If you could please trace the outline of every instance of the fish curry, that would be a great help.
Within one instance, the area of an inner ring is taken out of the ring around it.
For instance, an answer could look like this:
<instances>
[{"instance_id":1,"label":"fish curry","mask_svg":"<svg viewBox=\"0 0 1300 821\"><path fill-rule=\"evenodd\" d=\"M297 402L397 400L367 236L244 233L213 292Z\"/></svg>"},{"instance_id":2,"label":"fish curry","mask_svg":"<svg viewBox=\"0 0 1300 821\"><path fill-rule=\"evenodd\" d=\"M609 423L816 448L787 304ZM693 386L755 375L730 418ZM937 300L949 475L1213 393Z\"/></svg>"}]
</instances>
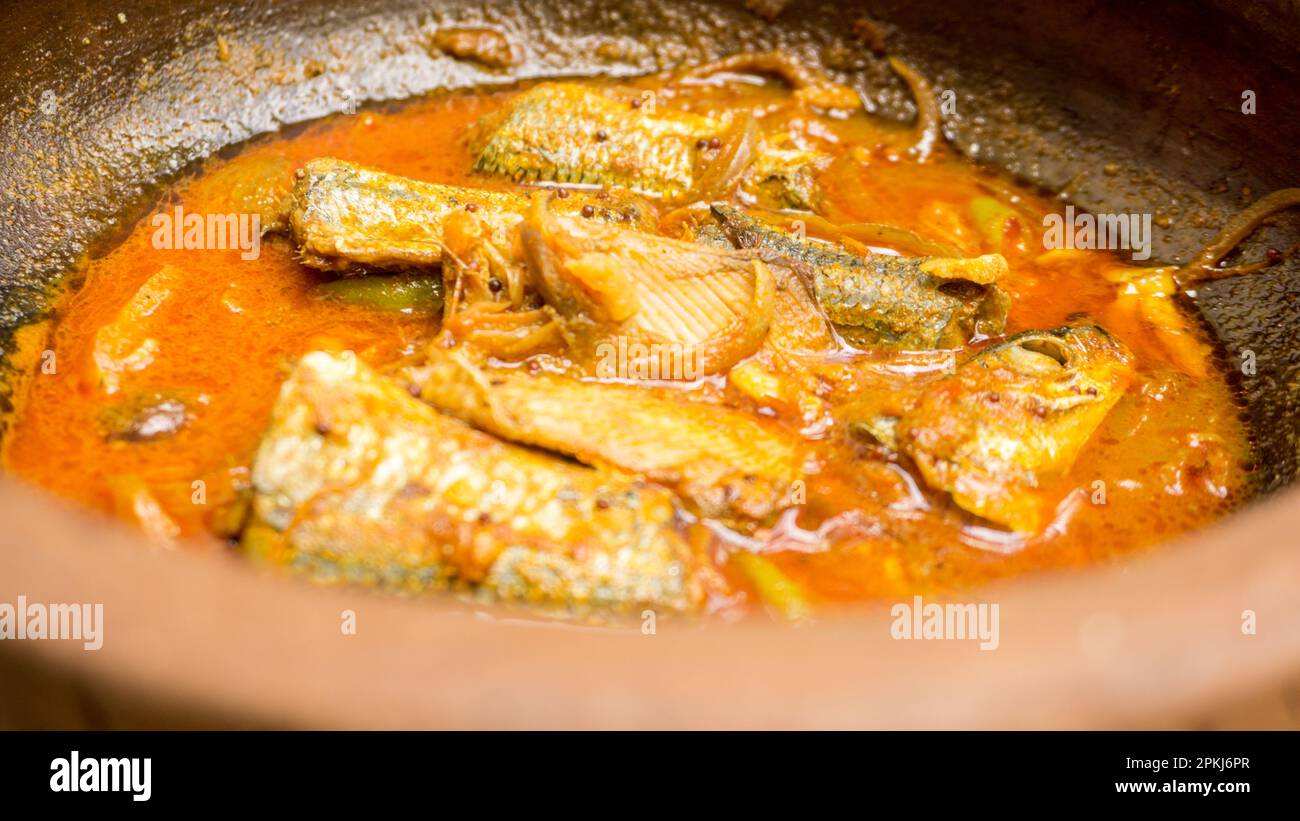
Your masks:
<instances>
[{"instance_id":1,"label":"fish curry","mask_svg":"<svg viewBox=\"0 0 1300 821\"><path fill-rule=\"evenodd\" d=\"M30 366L3 449L5 471L140 527L158 545L228 551L323 582L452 595L586 621L648 611L691 618L754 612L791 619L918 594L948 596L1012 574L1104 563L1213 522L1246 496L1252 467L1239 409L1202 330L1179 305L1180 273L1113 251L1051 246L1043 229L1065 206L969 162L943 143L923 80L899 63L921 111L913 126L868 115L857 93L780 54L759 54L627 81L581 79L452 92L325 119L215 157L161 192L153 209L79 269L50 322L26 333L22 352Z\"/></svg>"}]
</instances>

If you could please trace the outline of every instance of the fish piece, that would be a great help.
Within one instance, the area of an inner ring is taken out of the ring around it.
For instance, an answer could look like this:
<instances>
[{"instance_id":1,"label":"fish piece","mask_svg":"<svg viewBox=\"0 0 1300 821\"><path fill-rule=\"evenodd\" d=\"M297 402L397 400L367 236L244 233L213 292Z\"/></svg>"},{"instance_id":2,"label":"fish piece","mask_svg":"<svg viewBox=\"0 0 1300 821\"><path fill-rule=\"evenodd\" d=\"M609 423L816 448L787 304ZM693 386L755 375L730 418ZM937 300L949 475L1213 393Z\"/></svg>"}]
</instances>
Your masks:
<instances>
[{"instance_id":1,"label":"fish piece","mask_svg":"<svg viewBox=\"0 0 1300 821\"><path fill-rule=\"evenodd\" d=\"M996 254L969 259L929 257L903 257L873 254L865 259L850 253L840 246L801 238L785 233L731 206L713 205L711 211L737 247L758 250L765 259L804 271L811 282L819 305L846 340L857 345L912 349L958 348L977 338L1002 332L1010 299L995 283L1007 273L1006 260Z\"/></svg>"},{"instance_id":2,"label":"fish piece","mask_svg":"<svg viewBox=\"0 0 1300 821\"><path fill-rule=\"evenodd\" d=\"M318 269L346 273L365 268L427 268L441 264L443 222L452 212L469 207L483 212L486 218L501 220L517 219L527 203L514 195L502 192L466 189L411 180L331 158L322 158L309 161L299 172L290 198L289 221L302 263Z\"/></svg>"},{"instance_id":3,"label":"fish piece","mask_svg":"<svg viewBox=\"0 0 1300 821\"><path fill-rule=\"evenodd\" d=\"M112 320L96 331L90 361L90 377L108 395L117 394L130 373L143 370L152 363L160 345L154 335L156 321L153 317L183 280L184 270L165 264L142 284Z\"/></svg>"},{"instance_id":4,"label":"fish piece","mask_svg":"<svg viewBox=\"0 0 1300 821\"><path fill-rule=\"evenodd\" d=\"M688 228L683 238L688 239L697 244L720 249L731 249L735 247L726 233L716 222L707 222L699 225L693 225Z\"/></svg>"},{"instance_id":5,"label":"fish piece","mask_svg":"<svg viewBox=\"0 0 1300 821\"><path fill-rule=\"evenodd\" d=\"M862 259L837 244L831 242L810 240L781 230L775 226L760 220L733 206L714 202L710 207L710 213L734 247L759 250L766 259L783 259L813 267L842 266L846 267L862 263Z\"/></svg>"},{"instance_id":6,"label":"fish piece","mask_svg":"<svg viewBox=\"0 0 1300 821\"><path fill-rule=\"evenodd\" d=\"M731 369L727 375L727 387L761 408L771 408L803 420L806 432L812 432L827 410L826 403L816 394L821 380L811 373L807 365L807 360L820 361L842 348L830 323L817 303L806 279L788 268L775 265L772 269L776 285L773 316L769 331L758 351Z\"/></svg>"},{"instance_id":7,"label":"fish piece","mask_svg":"<svg viewBox=\"0 0 1300 821\"><path fill-rule=\"evenodd\" d=\"M999 334L1004 326L1010 298L997 287L983 287L967 280L950 280L928 275L918 258L895 257L877 254L870 257L865 265L845 268L819 269L816 273L816 291L819 304L848 341L861 346L880 346L912 350L961 347L979 339Z\"/></svg>"},{"instance_id":8,"label":"fish piece","mask_svg":"<svg viewBox=\"0 0 1300 821\"><path fill-rule=\"evenodd\" d=\"M1022 332L971 357L951 375L929 383L909 410L897 419L885 420L873 431L879 439L911 457L928 486L950 493L957 505L974 514L1021 532L1036 532L1042 527L1046 509L1038 492L1067 473L1084 446L1134 377L1134 357L1125 346L1098 325L1076 324L1052 330Z\"/></svg>"},{"instance_id":9,"label":"fish piece","mask_svg":"<svg viewBox=\"0 0 1300 821\"><path fill-rule=\"evenodd\" d=\"M331 158L311 159L297 174L293 190L287 201L288 223L302 262L310 267L347 274L373 269L418 269L439 266L443 258L443 234L445 219L461 210L474 212L495 228L517 224L531 205L535 195L458 187L418 181ZM658 217L640 200L608 192L592 192L558 199L555 208L561 212L588 213L597 221L625 222L638 227L653 227Z\"/></svg>"},{"instance_id":10,"label":"fish piece","mask_svg":"<svg viewBox=\"0 0 1300 821\"><path fill-rule=\"evenodd\" d=\"M569 463L498 440L418 401L397 381L379 375L351 355L316 352L304 356L283 386L253 466L253 520L244 536L245 548L275 563L287 565L322 580L349 581L412 590L468 587L484 597L531 603L561 614L594 614L651 607L669 611L697 610L705 597L700 572L679 529L671 493L617 475Z\"/></svg>"},{"instance_id":11,"label":"fish piece","mask_svg":"<svg viewBox=\"0 0 1300 821\"><path fill-rule=\"evenodd\" d=\"M699 516L761 522L786 505L792 483L801 476L804 456L799 440L774 423L731 408L681 398L675 391L632 385L595 382L547 372L531 374L524 369L481 367L462 350L444 350L431 345L427 364L417 370L422 398L435 407L505 439L565 454L586 464L639 474L674 489Z\"/></svg>"},{"instance_id":12,"label":"fish piece","mask_svg":"<svg viewBox=\"0 0 1300 821\"><path fill-rule=\"evenodd\" d=\"M625 351L629 368L688 379L723 372L759 347L771 324L775 286L772 272L763 261L746 253L593 224L552 213L539 202L522 229L522 240L537 289L561 319L570 348L582 362L590 363L614 351Z\"/></svg>"},{"instance_id":13,"label":"fish piece","mask_svg":"<svg viewBox=\"0 0 1300 821\"><path fill-rule=\"evenodd\" d=\"M723 370L758 347L770 319L773 287L766 267L756 274L754 261L726 244L713 254L697 245L553 214L540 200L524 225L497 226L472 213L455 213L445 220L443 273L447 295L443 329L453 340L474 342L477 349L512 360L553 348L568 348L580 368L621 356L619 378L692 380Z\"/></svg>"},{"instance_id":14,"label":"fish piece","mask_svg":"<svg viewBox=\"0 0 1300 821\"><path fill-rule=\"evenodd\" d=\"M521 93L502 109L480 120L471 148L476 155L474 170L508 177L518 182L541 182L611 186L667 201L723 199L743 180L750 190L792 207L810 208L820 199L814 176L830 159L828 154L789 146L789 138L763 137L754 117L747 115L714 117L642 103L644 98L574 83L543 83Z\"/></svg>"},{"instance_id":15,"label":"fish piece","mask_svg":"<svg viewBox=\"0 0 1300 821\"><path fill-rule=\"evenodd\" d=\"M547 82L528 89L479 123L478 135L472 146L477 171L503 175L515 180L617 186L648 196L677 199L693 189L701 147L711 138L719 137L728 125L726 120L639 103L641 97L621 97L576 83Z\"/></svg>"},{"instance_id":16,"label":"fish piece","mask_svg":"<svg viewBox=\"0 0 1300 821\"><path fill-rule=\"evenodd\" d=\"M816 295L804 277L798 272L783 266L772 266L776 287L775 303L772 324L762 347L784 354L807 354L828 352L839 348L832 325L816 299Z\"/></svg>"},{"instance_id":17,"label":"fish piece","mask_svg":"<svg viewBox=\"0 0 1300 821\"><path fill-rule=\"evenodd\" d=\"M777 210L787 209L816 211L821 199L821 190L816 177L832 160L825 152L794 147L780 147L769 142L759 152L754 162L747 171L744 186L747 193L762 204Z\"/></svg>"}]
</instances>

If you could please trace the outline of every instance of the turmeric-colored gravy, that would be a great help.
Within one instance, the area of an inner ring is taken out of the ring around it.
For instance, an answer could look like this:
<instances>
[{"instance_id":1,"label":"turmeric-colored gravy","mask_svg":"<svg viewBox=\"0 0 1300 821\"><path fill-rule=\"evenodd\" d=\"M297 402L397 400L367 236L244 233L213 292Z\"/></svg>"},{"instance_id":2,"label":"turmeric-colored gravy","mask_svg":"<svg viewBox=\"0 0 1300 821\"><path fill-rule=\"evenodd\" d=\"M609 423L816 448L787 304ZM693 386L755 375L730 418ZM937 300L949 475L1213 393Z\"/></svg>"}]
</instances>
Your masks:
<instances>
[{"instance_id":1,"label":"turmeric-colored gravy","mask_svg":"<svg viewBox=\"0 0 1300 821\"><path fill-rule=\"evenodd\" d=\"M1247 440L1230 390L1214 369L1208 345L1174 305L1158 270L1141 270L1122 252L1047 249L1043 242L1043 217L1061 206L976 167L940 144L924 162L906 150L905 129L862 113L834 116L790 104L790 91L776 83L695 84L667 87L645 78L629 84L656 91L660 105L711 113L744 108L769 119L836 158L817 178L825 199L805 231L823 238L830 225L867 223L892 225L971 257L1001 252L1010 270L1000 284L1011 300L1004 334L955 352L955 362L1020 330L1056 328L1082 316L1102 326L1132 351L1136 375L1066 474L1042 489L1050 511L1037 533L1019 535L959 509L946 494L925 486L908 458L889 456L850 434L844 413L874 383L857 377L860 362L888 359L896 373L931 371L949 354L889 354L844 350L806 367L818 373L820 410L796 401L762 401L732 388L725 375L679 388L776 423L809 443L823 469L808 476L781 516L743 536L719 524L706 528L707 552L729 586L716 605L743 608L775 595L775 610L865 602L922 593L948 594L1021 572L1102 563L1209 524L1243 499L1249 475ZM378 370L419 354L439 330L439 317L323 299L319 288L333 277L302 265L288 236L267 234L256 259L241 259L241 251L156 248L155 227L146 217L115 248L89 261L82 285L59 305L44 345L30 345L31 371L3 446L3 469L88 507L134 522L158 539L236 540L240 531L253 459L281 385L296 359L313 350L350 351ZM326 119L290 133L253 141L231 156L212 159L163 194L154 213L232 213L247 210L247 180L273 178L283 190L307 161L328 156L418 180L497 190L518 190L528 186L473 172L469 130L518 91L444 92L396 106ZM116 344L99 333L135 298L144 327L131 344L140 354L114 372L111 392L96 368L96 347ZM113 419L140 397L154 397L165 428L169 409L183 408L186 422L166 435L113 435ZM880 239L862 242L861 251L909 253ZM40 349L52 350L55 366L41 371ZM885 507L862 505L880 487ZM666 219L659 230L677 236L674 220ZM153 280L144 304L137 292Z\"/></svg>"}]
</instances>

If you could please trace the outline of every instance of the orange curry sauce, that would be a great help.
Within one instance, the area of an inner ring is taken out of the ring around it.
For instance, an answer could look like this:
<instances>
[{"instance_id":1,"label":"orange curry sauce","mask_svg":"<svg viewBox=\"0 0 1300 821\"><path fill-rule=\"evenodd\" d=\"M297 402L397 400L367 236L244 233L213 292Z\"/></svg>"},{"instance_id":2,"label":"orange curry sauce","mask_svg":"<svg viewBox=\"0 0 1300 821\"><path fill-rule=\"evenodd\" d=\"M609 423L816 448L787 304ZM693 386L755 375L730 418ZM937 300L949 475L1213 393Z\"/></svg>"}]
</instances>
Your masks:
<instances>
[{"instance_id":1,"label":"orange curry sauce","mask_svg":"<svg viewBox=\"0 0 1300 821\"><path fill-rule=\"evenodd\" d=\"M888 223L958 247L971 255L1001 250L1012 272L1002 285L1013 299L1006 333L1056 327L1080 312L1100 323L1133 349L1139 375L1054 492L1063 501L1052 529L1022 543L973 524L914 526L907 540L873 538L869 526L817 544L801 538L827 508L853 509L853 494L820 499L821 514L807 509L782 525L766 554L816 605L958 590L1023 571L1101 562L1203 526L1242 500L1247 482L1248 443L1228 388L1203 359L1208 376L1187 375L1186 356L1204 356L1208 348L1195 342L1180 364L1114 275L1132 264L1109 252L1043 253L1041 217L1060 206L1013 186L942 148L923 164L907 155L905 130L862 114L833 119L795 110L781 87L747 85L660 90L668 104L704 111L744 105L762 115L788 118L790 127L840 159L820 179L828 216L835 222ZM376 366L416 353L437 332L437 321L322 300L315 290L326 277L297 263L286 238L267 236L258 259L242 260L239 251L159 250L151 242L154 231L146 217L114 249L88 262L83 285L60 305L44 346L58 357L56 373L31 376L3 447L4 470L92 508L138 519L142 486L184 535L213 533L247 479L251 460L289 364L314 348L351 349ZM233 197L241 179L270 167L286 177L311 158L331 156L422 180L478 187L511 188L511 182L473 175L467 137L471 124L508 98L510 91L446 92L385 109L332 117L288 134L263 138L177 182L157 205L199 213L238 211ZM128 375L132 392L183 390L192 419L177 435L148 442L106 441L101 420L105 408L122 400L98 387L91 360L95 335L163 265L180 271L149 321L157 345L150 365ZM971 201L991 197L1019 214L994 237L982 231ZM824 457L852 471L863 456L842 442L826 444ZM951 512L951 502L924 490L928 504ZM195 504L195 480L204 482L203 504ZM1105 504L1096 504L1098 481L1104 482Z\"/></svg>"}]
</instances>

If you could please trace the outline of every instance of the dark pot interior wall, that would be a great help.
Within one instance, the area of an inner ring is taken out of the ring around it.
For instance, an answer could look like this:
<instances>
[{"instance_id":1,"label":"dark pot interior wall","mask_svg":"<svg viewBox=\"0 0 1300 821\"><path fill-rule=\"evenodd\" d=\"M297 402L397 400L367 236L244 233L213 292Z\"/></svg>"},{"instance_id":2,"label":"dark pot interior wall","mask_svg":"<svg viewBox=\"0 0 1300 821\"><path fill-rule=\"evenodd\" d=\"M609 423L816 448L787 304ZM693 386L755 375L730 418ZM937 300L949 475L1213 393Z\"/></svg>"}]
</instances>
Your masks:
<instances>
[{"instance_id":1,"label":"dark pot interior wall","mask_svg":"<svg viewBox=\"0 0 1300 821\"><path fill-rule=\"evenodd\" d=\"M854 3L793 2L770 24L734 2L547 0L540 2L330 2L230 3L124 0L107 7L87 0L47 0L39 4L8 2L0 35L0 142L0 207L7 229L0 238L0 346L11 350L9 330L47 314L50 289L96 241L117 235L149 206L153 189L205 155L258 134L340 110L353 103L398 99L441 87L568 73L641 72L748 48L786 47L839 73L862 88L877 115L904 119L912 115L910 99L884 63L853 36ZM1184 262L1244 203L1273 188L1296 185L1300 116L1289 103L1300 83L1300 11L1284 0L1245 4L1221 2L920 3L883 0L861 3L884 34L888 50L916 64L938 88L956 91L957 112L944 123L950 139L970 154L1095 211L1152 211L1159 220L1152 251L1163 262ZM1300 284L1294 259L1261 274L1202 287L1192 301L1219 338L1229 367L1248 349L1256 355L1256 375L1236 376L1255 431L1261 490L1275 489L1295 478L1300 444ZM508 32L527 58L510 76L481 70L428 51L429 32L451 22L487 23ZM1258 232L1244 248L1248 257L1296 245L1300 220L1289 214ZM1257 114L1241 113L1241 94L1255 91Z\"/></svg>"}]
</instances>

